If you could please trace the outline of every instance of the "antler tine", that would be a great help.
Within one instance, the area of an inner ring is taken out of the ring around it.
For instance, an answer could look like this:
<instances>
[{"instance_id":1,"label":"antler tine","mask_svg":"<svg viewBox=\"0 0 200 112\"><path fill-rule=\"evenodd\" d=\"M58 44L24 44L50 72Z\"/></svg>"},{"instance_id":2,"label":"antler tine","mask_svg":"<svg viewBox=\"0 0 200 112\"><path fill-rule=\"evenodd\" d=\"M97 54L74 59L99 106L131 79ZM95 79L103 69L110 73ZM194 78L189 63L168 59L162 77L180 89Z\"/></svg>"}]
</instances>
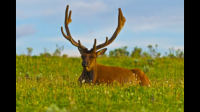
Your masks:
<instances>
[{"instance_id":1,"label":"antler tine","mask_svg":"<svg viewBox=\"0 0 200 112\"><path fill-rule=\"evenodd\" d=\"M96 38L94 41L93 50L96 51Z\"/></svg>"},{"instance_id":2,"label":"antler tine","mask_svg":"<svg viewBox=\"0 0 200 112\"><path fill-rule=\"evenodd\" d=\"M96 45L96 50L100 49L108 45L114 41L117 36L120 32L123 27L126 20L122 13L121 8L119 8L118 21L118 25L114 33L110 39L108 41L108 37L106 37L106 42L104 42L104 43L97 46Z\"/></svg>"},{"instance_id":3,"label":"antler tine","mask_svg":"<svg viewBox=\"0 0 200 112\"><path fill-rule=\"evenodd\" d=\"M71 42L74 46L79 47L83 49L85 49L85 47L81 44L80 44L73 40L74 39L70 36L68 36L64 33L63 28L64 27L61 27L61 31L64 37Z\"/></svg>"},{"instance_id":4,"label":"antler tine","mask_svg":"<svg viewBox=\"0 0 200 112\"><path fill-rule=\"evenodd\" d=\"M85 48L82 44L81 46L81 43L77 43L72 37L69 30L68 25L68 24L72 22L71 15L72 11L70 9L69 16L68 18L68 12L69 6L68 4L66 9L65 16L65 22L64 20L65 24L65 28L67 33L67 35L64 33L63 28L64 27L61 27L61 31L64 37L72 43L73 45L82 49L86 49L86 46Z\"/></svg>"},{"instance_id":5,"label":"antler tine","mask_svg":"<svg viewBox=\"0 0 200 112\"><path fill-rule=\"evenodd\" d=\"M108 37L106 37L106 41L103 43L97 46L95 46L96 50L100 49L108 45ZM96 45L96 44L95 43L95 45Z\"/></svg>"}]
</instances>

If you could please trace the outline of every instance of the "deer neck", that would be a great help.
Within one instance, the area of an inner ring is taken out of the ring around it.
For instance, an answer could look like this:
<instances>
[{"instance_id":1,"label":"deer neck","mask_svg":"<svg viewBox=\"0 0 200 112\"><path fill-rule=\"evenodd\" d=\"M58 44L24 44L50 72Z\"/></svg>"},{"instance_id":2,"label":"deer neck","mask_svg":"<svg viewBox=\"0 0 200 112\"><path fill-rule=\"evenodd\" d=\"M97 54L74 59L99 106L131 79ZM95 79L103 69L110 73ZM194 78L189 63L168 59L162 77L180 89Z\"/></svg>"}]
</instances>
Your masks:
<instances>
[{"instance_id":1,"label":"deer neck","mask_svg":"<svg viewBox=\"0 0 200 112\"><path fill-rule=\"evenodd\" d=\"M95 59L95 66L93 66L91 71L86 71L85 67L83 70L83 71L85 75L86 81L88 83L93 83L93 85L96 81L97 77L97 64Z\"/></svg>"}]
</instances>

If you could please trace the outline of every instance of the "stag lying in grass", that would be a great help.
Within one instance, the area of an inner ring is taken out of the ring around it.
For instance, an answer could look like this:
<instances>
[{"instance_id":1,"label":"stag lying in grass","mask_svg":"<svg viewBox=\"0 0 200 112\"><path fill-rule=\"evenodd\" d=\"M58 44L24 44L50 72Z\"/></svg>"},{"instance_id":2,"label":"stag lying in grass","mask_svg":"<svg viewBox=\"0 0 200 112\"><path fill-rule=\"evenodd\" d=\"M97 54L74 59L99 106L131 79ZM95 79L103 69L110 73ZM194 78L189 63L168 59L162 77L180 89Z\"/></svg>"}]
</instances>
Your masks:
<instances>
[{"instance_id":1,"label":"stag lying in grass","mask_svg":"<svg viewBox=\"0 0 200 112\"><path fill-rule=\"evenodd\" d=\"M96 83L98 84L105 83L109 84L114 82L115 81L121 84L126 83L132 83L136 85L139 84L142 86L149 86L150 88L150 82L147 76L146 76L142 70L136 68L134 69L130 69L118 67L115 67L107 66L99 64L96 63L96 59L99 55L103 55L107 49L108 48L100 49L104 47L105 47L113 42L114 40L120 32L123 27L126 20L122 13L121 9L119 7L118 21L118 25L114 33L110 39L108 41L108 37L106 37L106 41L103 43L96 46L96 39L94 40L94 44L92 49L89 50L81 44L80 40L78 40L78 43L73 39L70 33L68 26L69 23L72 22L71 17L71 10L68 17L68 10L69 6L67 4L67 6L65 14L65 27L67 34L66 36L64 32L63 31L63 27L61 27L61 31L64 37L71 42L74 46L78 47L78 49L81 55L82 59L82 64L83 70L81 75L78 80L78 81L87 83L91 83L95 84Z\"/></svg>"}]
</instances>

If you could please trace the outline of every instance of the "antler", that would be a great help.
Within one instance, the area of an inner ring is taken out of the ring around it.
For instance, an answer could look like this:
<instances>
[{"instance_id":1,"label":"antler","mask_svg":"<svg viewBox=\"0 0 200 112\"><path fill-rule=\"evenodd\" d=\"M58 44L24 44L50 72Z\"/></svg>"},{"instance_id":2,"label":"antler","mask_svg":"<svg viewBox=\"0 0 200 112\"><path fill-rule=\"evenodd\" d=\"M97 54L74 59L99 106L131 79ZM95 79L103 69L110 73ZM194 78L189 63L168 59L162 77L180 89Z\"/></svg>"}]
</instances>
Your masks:
<instances>
[{"instance_id":1,"label":"antler","mask_svg":"<svg viewBox=\"0 0 200 112\"><path fill-rule=\"evenodd\" d=\"M118 21L118 25L114 33L110 39L108 41L108 37L106 37L106 41L103 43L97 46L96 45L96 40L95 38L95 42L93 48L93 49L97 50L102 48L108 45L114 41L114 40L120 32L124 25L126 20L122 13L121 8L119 8Z\"/></svg>"},{"instance_id":2,"label":"antler","mask_svg":"<svg viewBox=\"0 0 200 112\"><path fill-rule=\"evenodd\" d=\"M74 40L71 36L68 26L68 24L72 22L71 15L72 11L70 9L69 16L68 18L68 12L69 6L68 4L66 9L65 16L65 27L67 34L66 36L63 30L63 27L61 27L61 31L64 37L68 40L75 46L82 49L88 49L82 45L81 44L79 39L77 44L76 40L75 42Z\"/></svg>"}]
</instances>

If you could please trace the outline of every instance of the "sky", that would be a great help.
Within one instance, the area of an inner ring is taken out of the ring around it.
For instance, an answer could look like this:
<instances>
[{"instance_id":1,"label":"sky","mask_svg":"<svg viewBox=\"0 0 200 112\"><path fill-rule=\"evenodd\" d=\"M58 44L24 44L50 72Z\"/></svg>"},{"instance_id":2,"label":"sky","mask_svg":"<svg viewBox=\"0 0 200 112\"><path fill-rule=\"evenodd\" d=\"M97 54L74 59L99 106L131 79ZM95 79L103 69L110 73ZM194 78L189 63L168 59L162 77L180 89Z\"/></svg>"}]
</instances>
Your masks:
<instances>
[{"instance_id":1,"label":"sky","mask_svg":"<svg viewBox=\"0 0 200 112\"><path fill-rule=\"evenodd\" d=\"M74 46L67 40L63 36L61 32L61 25L64 29L65 10L67 5L69 5L69 10L72 10L72 14L71 17L72 21L69 25L69 28L72 38L78 42L79 39L83 45L89 49L93 47L95 37L97 40L97 45L106 41L106 37L110 38L114 32L117 27L118 19L118 8L121 8L123 15L126 19L125 25L114 41L110 45L106 46L107 49L106 54L109 54L109 51L126 46L129 52L133 51L134 47L142 48L142 52L144 51L148 52L149 50L146 46L151 45L155 48L156 43L158 46L156 51L161 53L161 56L165 55L165 51L169 53L169 48L179 49L184 52L184 0L114 0L47 0L16 0L16 52L18 55L23 54L27 54L27 47L33 48L32 55L38 55L41 53L43 53L45 48L52 54L56 49L56 44L60 47L64 46L64 51L63 49L62 54L66 54L69 56L80 56L78 49Z\"/></svg>"}]
</instances>

